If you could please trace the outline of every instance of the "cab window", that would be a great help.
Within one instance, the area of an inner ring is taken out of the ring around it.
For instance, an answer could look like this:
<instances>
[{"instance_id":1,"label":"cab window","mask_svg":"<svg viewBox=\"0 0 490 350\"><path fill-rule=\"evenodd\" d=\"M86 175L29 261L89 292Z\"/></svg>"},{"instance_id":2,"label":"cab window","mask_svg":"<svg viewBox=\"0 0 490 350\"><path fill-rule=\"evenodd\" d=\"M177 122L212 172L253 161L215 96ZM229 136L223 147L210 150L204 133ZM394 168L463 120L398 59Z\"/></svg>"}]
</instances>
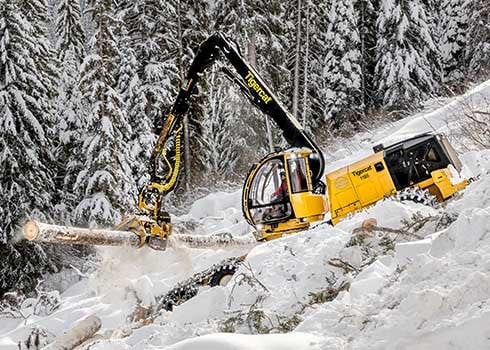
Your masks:
<instances>
[{"instance_id":1,"label":"cab window","mask_svg":"<svg viewBox=\"0 0 490 350\"><path fill-rule=\"evenodd\" d=\"M296 158L288 160L288 164L291 184L292 192L296 193L309 191L309 187L307 179L307 171L306 162L304 158Z\"/></svg>"},{"instance_id":2,"label":"cab window","mask_svg":"<svg viewBox=\"0 0 490 350\"><path fill-rule=\"evenodd\" d=\"M258 172L253 182L251 190L252 206L268 204L275 201L278 197L277 193L282 183L281 174L284 174L284 169L282 160L278 159L273 159L262 166L262 167Z\"/></svg>"},{"instance_id":3,"label":"cab window","mask_svg":"<svg viewBox=\"0 0 490 350\"><path fill-rule=\"evenodd\" d=\"M284 164L281 157L276 159L272 159L263 164L256 174L252 182L250 190L249 199L250 206L249 209L254 224L269 224L286 220L292 215L292 209L289 200L289 191L286 174L284 168Z\"/></svg>"}]
</instances>

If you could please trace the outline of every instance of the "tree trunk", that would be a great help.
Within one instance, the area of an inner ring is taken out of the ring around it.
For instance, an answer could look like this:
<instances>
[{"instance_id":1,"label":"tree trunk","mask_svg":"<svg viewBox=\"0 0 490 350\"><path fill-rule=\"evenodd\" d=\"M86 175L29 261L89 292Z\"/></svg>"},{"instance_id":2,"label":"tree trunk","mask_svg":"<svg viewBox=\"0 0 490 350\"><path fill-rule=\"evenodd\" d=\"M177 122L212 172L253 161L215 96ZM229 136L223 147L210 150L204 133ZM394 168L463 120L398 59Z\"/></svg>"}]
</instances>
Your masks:
<instances>
[{"instance_id":1,"label":"tree trunk","mask_svg":"<svg viewBox=\"0 0 490 350\"><path fill-rule=\"evenodd\" d=\"M308 113L308 71L309 49L309 22L310 18L309 13L309 5L307 2L306 13L306 36L305 43L304 66L304 74L303 97L303 103L302 124L303 128L306 128L306 117Z\"/></svg>"},{"instance_id":2,"label":"tree trunk","mask_svg":"<svg viewBox=\"0 0 490 350\"><path fill-rule=\"evenodd\" d=\"M222 233L221 234L211 235L210 236L202 235L174 234L169 237L169 246L172 247L178 246L182 244L190 248L196 248L203 249L201 248L221 249L226 247L230 248L232 247L245 246L250 247L255 246L258 244L256 239L251 235L234 237L231 233Z\"/></svg>"},{"instance_id":3,"label":"tree trunk","mask_svg":"<svg viewBox=\"0 0 490 350\"><path fill-rule=\"evenodd\" d=\"M33 241L63 244L99 245L121 246L126 245L126 246L141 247L141 240L137 233L129 231L121 231L102 229L92 229L52 225L31 220L25 223L23 230L24 236L27 240Z\"/></svg>"},{"instance_id":4,"label":"tree trunk","mask_svg":"<svg viewBox=\"0 0 490 350\"><path fill-rule=\"evenodd\" d=\"M297 5L298 3L297 14L297 28L296 37L295 60L294 74L293 78L294 80L293 87L293 115L296 119L298 117L299 83L299 64L300 56L301 34L301 0L298 0Z\"/></svg>"},{"instance_id":5,"label":"tree trunk","mask_svg":"<svg viewBox=\"0 0 490 350\"><path fill-rule=\"evenodd\" d=\"M183 116L183 123L184 131L183 129L184 158L185 188L187 192L190 190L191 178L191 165L190 144L189 121L187 113ZM178 58L179 72L181 83L182 84L184 83L185 75L183 63L182 59L183 55L183 50L184 42L183 44L182 24L180 19L181 7L181 1L179 0L177 2L177 26L179 45L179 56Z\"/></svg>"}]
</instances>

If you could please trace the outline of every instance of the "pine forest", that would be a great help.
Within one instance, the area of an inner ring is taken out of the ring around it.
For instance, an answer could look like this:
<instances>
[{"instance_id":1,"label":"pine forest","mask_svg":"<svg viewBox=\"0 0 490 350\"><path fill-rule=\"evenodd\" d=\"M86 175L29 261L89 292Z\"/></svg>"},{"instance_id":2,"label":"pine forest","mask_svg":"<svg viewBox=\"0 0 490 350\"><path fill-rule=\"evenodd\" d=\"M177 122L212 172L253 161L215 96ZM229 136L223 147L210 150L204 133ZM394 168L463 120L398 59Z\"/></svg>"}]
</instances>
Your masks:
<instances>
[{"instance_id":1,"label":"pine forest","mask_svg":"<svg viewBox=\"0 0 490 350\"><path fill-rule=\"evenodd\" d=\"M0 295L15 290L30 293L44 274L55 272L91 253L89 248L66 247L62 249L21 240L21 226L28 219L84 227L111 227L136 210L138 190L148 181L148 167L152 149L200 43L215 32L222 32L236 43L245 59L259 71L278 97L325 151L338 138L345 138L386 122L392 122L418 111L430 100L459 94L490 77L490 0L271 0L266 2L253 0L0 0ZM178 212L208 192L240 186L252 163L275 149L287 146L274 123L252 106L222 71L227 62L219 61L203 75L184 123L183 141L184 147L183 172L176 190L168 199L168 205Z\"/></svg>"}]
</instances>

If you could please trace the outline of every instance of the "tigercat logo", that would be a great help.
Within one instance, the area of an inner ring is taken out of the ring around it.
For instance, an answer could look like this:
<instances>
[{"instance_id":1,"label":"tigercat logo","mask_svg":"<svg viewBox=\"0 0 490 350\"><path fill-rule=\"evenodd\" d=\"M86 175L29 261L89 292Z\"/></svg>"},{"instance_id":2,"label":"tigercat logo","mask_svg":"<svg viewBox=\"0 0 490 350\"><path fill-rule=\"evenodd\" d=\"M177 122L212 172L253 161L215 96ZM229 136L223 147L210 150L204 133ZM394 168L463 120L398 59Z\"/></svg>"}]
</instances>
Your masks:
<instances>
[{"instance_id":1,"label":"tigercat logo","mask_svg":"<svg viewBox=\"0 0 490 350\"><path fill-rule=\"evenodd\" d=\"M265 104L266 104L272 100L272 97L267 94L263 89L257 82L255 79L255 77L252 72L248 71L248 73L246 77L245 78L247 81L249 87L255 91L256 91L259 96Z\"/></svg>"},{"instance_id":2,"label":"tigercat logo","mask_svg":"<svg viewBox=\"0 0 490 350\"><path fill-rule=\"evenodd\" d=\"M352 171L352 174L355 176L360 176L365 173L372 170L372 166L371 165L367 166L369 167L363 168L359 170Z\"/></svg>"}]
</instances>

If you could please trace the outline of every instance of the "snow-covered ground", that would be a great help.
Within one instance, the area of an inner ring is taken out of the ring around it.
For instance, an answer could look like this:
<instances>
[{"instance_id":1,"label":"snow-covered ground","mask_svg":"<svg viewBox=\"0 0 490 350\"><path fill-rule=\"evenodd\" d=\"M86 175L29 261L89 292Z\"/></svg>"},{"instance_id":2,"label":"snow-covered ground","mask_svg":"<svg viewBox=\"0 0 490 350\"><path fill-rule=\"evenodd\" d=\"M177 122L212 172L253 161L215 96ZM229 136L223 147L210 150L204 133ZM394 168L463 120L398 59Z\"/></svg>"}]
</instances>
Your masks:
<instances>
[{"instance_id":1,"label":"snow-covered ground","mask_svg":"<svg viewBox=\"0 0 490 350\"><path fill-rule=\"evenodd\" d=\"M96 314L102 321L101 338L89 349L146 349L150 348L191 349L490 349L490 149L472 149L463 115L470 109L490 111L490 81L426 114L419 114L353 139L351 152L334 146L329 150L329 171L370 153L373 145L379 143L388 144L421 132L437 130L449 134L461 155L466 176L480 174L480 178L443 206L435 209L418 204L384 200L333 227L321 223L302 233L258 245L249 252L244 263L226 287L202 288L197 296L169 312L163 312L150 322L135 321L136 311L150 307L177 283L227 257L243 255L246 248L219 250L173 247L164 252L116 247L101 247L95 271L78 278L58 296L55 291L50 295L61 304L55 309L36 307L34 299L25 301L18 318L0 316L0 349L18 349L18 341L25 341L34 330L42 335L41 342L48 342L88 315ZM216 232L230 232L245 236L249 229L241 214L240 203L241 192L232 193L216 193L196 202L187 215L173 218L176 224L193 221L195 234L205 235ZM366 218L376 218L379 226L391 228L393 232L378 232L371 236L352 235Z\"/></svg>"}]
</instances>

